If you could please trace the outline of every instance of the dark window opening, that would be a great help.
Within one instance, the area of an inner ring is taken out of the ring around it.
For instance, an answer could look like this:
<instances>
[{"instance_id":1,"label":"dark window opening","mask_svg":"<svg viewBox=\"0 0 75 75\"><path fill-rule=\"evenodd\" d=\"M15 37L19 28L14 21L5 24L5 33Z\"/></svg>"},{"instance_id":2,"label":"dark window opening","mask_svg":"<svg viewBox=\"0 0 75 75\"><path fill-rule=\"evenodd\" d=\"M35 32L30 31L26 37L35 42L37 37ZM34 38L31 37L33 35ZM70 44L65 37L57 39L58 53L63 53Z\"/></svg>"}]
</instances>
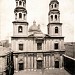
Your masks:
<instances>
[{"instance_id":1,"label":"dark window opening","mask_svg":"<svg viewBox=\"0 0 75 75\"><path fill-rule=\"evenodd\" d=\"M56 3L55 5L55 9L57 7Z\"/></svg>"},{"instance_id":2,"label":"dark window opening","mask_svg":"<svg viewBox=\"0 0 75 75\"><path fill-rule=\"evenodd\" d=\"M19 50L23 50L23 44L19 44Z\"/></svg>"},{"instance_id":3,"label":"dark window opening","mask_svg":"<svg viewBox=\"0 0 75 75\"><path fill-rule=\"evenodd\" d=\"M23 3L23 7L25 5L24 1Z\"/></svg>"},{"instance_id":4,"label":"dark window opening","mask_svg":"<svg viewBox=\"0 0 75 75\"><path fill-rule=\"evenodd\" d=\"M52 7L53 9L53 5L51 5Z\"/></svg>"},{"instance_id":5,"label":"dark window opening","mask_svg":"<svg viewBox=\"0 0 75 75\"><path fill-rule=\"evenodd\" d=\"M59 68L59 61L55 61L55 68Z\"/></svg>"},{"instance_id":6,"label":"dark window opening","mask_svg":"<svg viewBox=\"0 0 75 75\"><path fill-rule=\"evenodd\" d=\"M24 15L24 20L25 18L25 13Z\"/></svg>"},{"instance_id":7,"label":"dark window opening","mask_svg":"<svg viewBox=\"0 0 75 75\"><path fill-rule=\"evenodd\" d=\"M54 45L54 49L58 49L58 43L55 43Z\"/></svg>"},{"instance_id":8,"label":"dark window opening","mask_svg":"<svg viewBox=\"0 0 75 75\"><path fill-rule=\"evenodd\" d=\"M18 28L18 32L22 33L23 29L22 26L19 26Z\"/></svg>"},{"instance_id":9,"label":"dark window opening","mask_svg":"<svg viewBox=\"0 0 75 75\"><path fill-rule=\"evenodd\" d=\"M18 6L18 2L16 2L16 6Z\"/></svg>"},{"instance_id":10,"label":"dark window opening","mask_svg":"<svg viewBox=\"0 0 75 75\"><path fill-rule=\"evenodd\" d=\"M39 60L37 62L37 69L42 69L42 62L43 61Z\"/></svg>"},{"instance_id":11,"label":"dark window opening","mask_svg":"<svg viewBox=\"0 0 75 75\"><path fill-rule=\"evenodd\" d=\"M53 15L51 15L51 21L53 21Z\"/></svg>"},{"instance_id":12,"label":"dark window opening","mask_svg":"<svg viewBox=\"0 0 75 75\"><path fill-rule=\"evenodd\" d=\"M24 70L24 63L19 63L19 71Z\"/></svg>"},{"instance_id":13,"label":"dark window opening","mask_svg":"<svg viewBox=\"0 0 75 75\"><path fill-rule=\"evenodd\" d=\"M19 18L22 18L22 13L19 13Z\"/></svg>"},{"instance_id":14,"label":"dark window opening","mask_svg":"<svg viewBox=\"0 0 75 75\"><path fill-rule=\"evenodd\" d=\"M42 43L37 43L37 50L42 50Z\"/></svg>"},{"instance_id":15,"label":"dark window opening","mask_svg":"<svg viewBox=\"0 0 75 75\"><path fill-rule=\"evenodd\" d=\"M55 33L58 33L58 27L55 27Z\"/></svg>"},{"instance_id":16,"label":"dark window opening","mask_svg":"<svg viewBox=\"0 0 75 75\"><path fill-rule=\"evenodd\" d=\"M17 19L17 12L15 15L15 19Z\"/></svg>"},{"instance_id":17,"label":"dark window opening","mask_svg":"<svg viewBox=\"0 0 75 75\"><path fill-rule=\"evenodd\" d=\"M57 20L57 15L55 15L55 20Z\"/></svg>"},{"instance_id":18,"label":"dark window opening","mask_svg":"<svg viewBox=\"0 0 75 75\"><path fill-rule=\"evenodd\" d=\"M19 1L19 5L22 5L22 3L23 2Z\"/></svg>"}]
</instances>

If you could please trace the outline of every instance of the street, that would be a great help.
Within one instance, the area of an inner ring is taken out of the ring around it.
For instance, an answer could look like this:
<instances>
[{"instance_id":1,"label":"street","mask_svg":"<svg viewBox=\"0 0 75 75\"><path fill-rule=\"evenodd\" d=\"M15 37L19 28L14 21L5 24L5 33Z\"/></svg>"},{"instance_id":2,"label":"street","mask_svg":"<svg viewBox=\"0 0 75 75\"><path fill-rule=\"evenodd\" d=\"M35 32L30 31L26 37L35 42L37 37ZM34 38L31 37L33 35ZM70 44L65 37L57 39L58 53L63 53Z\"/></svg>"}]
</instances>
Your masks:
<instances>
[{"instance_id":1,"label":"street","mask_svg":"<svg viewBox=\"0 0 75 75\"><path fill-rule=\"evenodd\" d=\"M49 70L45 70L41 71L43 70L31 71L21 71L14 74L15 75L72 75L70 74L65 70L63 69L51 69Z\"/></svg>"}]
</instances>

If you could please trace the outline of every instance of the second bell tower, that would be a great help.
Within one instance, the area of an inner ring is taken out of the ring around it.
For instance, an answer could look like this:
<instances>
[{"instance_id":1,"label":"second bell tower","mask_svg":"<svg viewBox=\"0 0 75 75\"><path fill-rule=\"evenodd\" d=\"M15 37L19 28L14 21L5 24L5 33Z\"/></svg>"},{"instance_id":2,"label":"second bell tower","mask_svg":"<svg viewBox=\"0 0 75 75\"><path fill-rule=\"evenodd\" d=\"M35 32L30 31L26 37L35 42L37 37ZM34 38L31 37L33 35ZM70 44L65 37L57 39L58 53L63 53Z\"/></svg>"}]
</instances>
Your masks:
<instances>
[{"instance_id":1,"label":"second bell tower","mask_svg":"<svg viewBox=\"0 0 75 75\"><path fill-rule=\"evenodd\" d=\"M15 17L15 21L13 21L13 27L14 31L13 29L13 35L14 37L18 36L19 37L23 37L24 35L24 37L28 35L28 28L27 15L26 4L26 0L15 0L16 2L16 8L14 10Z\"/></svg>"},{"instance_id":2,"label":"second bell tower","mask_svg":"<svg viewBox=\"0 0 75 75\"><path fill-rule=\"evenodd\" d=\"M48 34L51 36L62 36L62 23L60 23L60 15L59 6L59 2L56 0L51 0L50 5L49 3L49 8L48 19L48 23L49 21L48 26Z\"/></svg>"}]
</instances>

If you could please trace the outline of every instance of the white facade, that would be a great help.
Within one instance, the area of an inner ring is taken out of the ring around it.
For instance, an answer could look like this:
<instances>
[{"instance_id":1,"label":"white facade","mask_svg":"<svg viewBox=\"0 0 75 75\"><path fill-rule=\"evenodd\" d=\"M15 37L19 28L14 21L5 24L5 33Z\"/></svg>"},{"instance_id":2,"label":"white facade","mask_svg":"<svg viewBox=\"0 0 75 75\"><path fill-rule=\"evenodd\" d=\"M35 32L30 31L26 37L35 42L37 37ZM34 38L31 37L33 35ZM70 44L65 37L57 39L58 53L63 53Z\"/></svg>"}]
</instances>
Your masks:
<instances>
[{"instance_id":1,"label":"white facade","mask_svg":"<svg viewBox=\"0 0 75 75\"><path fill-rule=\"evenodd\" d=\"M13 29L12 44L12 49L14 53L14 69L16 72L22 70L35 70L45 68L43 69L58 68L62 68L63 66L63 58L62 54L63 55L65 51L64 50L64 37L62 37L62 23L60 23L60 18L59 3L57 0L53 0L51 1L49 6L50 8L48 16L49 20L49 22L47 26L48 28L48 34L43 34L40 28L40 26L37 26L35 21L34 21L32 26L31 26L28 31L28 23L26 19L23 18L27 16L26 4L26 0L21 0L16 0L16 4L17 2L18 1L18 4L15 9L15 13L17 14L16 17L15 21L13 23L13 27L14 31ZM24 2L25 4L25 5L21 4ZM53 15L52 17L50 16ZM54 16L57 15L56 17ZM19 13L21 14L18 14ZM26 15L23 15L24 14Z\"/></svg>"}]
</instances>

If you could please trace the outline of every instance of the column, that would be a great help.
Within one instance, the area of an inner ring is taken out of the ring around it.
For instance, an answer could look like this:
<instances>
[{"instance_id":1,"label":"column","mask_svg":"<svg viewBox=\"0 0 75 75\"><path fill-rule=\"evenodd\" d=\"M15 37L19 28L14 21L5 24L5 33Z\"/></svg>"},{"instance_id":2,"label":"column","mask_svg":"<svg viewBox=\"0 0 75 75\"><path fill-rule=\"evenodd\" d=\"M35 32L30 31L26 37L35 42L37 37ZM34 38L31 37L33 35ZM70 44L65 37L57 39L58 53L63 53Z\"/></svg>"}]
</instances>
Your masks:
<instances>
[{"instance_id":1,"label":"column","mask_svg":"<svg viewBox=\"0 0 75 75\"><path fill-rule=\"evenodd\" d=\"M30 70L30 56L28 56L28 70Z\"/></svg>"},{"instance_id":2,"label":"column","mask_svg":"<svg viewBox=\"0 0 75 75\"><path fill-rule=\"evenodd\" d=\"M54 70L54 55L52 55L52 67Z\"/></svg>"},{"instance_id":3,"label":"column","mask_svg":"<svg viewBox=\"0 0 75 75\"><path fill-rule=\"evenodd\" d=\"M48 66L48 70L49 68L49 54L47 57L47 61L48 63L47 62Z\"/></svg>"},{"instance_id":4,"label":"column","mask_svg":"<svg viewBox=\"0 0 75 75\"><path fill-rule=\"evenodd\" d=\"M14 57L14 70L16 70L16 56L12 56Z\"/></svg>"},{"instance_id":5,"label":"column","mask_svg":"<svg viewBox=\"0 0 75 75\"><path fill-rule=\"evenodd\" d=\"M37 67L36 60L36 55L34 58L34 71L36 71L36 65Z\"/></svg>"},{"instance_id":6,"label":"column","mask_svg":"<svg viewBox=\"0 0 75 75\"><path fill-rule=\"evenodd\" d=\"M48 69L48 56L46 54L46 69Z\"/></svg>"},{"instance_id":7,"label":"column","mask_svg":"<svg viewBox=\"0 0 75 75\"><path fill-rule=\"evenodd\" d=\"M28 53L26 56L26 69L28 69Z\"/></svg>"},{"instance_id":8,"label":"column","mask_svg":"<svg viewBox=\"0 0 75 75\"><path fill-rule=\"evenodd\" d=\"M49 56L49 70L50 68L50 54Z\"/></svg>"},{"instance_id":9,"label":"column","mask_svg":"<svg viewBox=\"0 0 75 75\"><path fill-rule=\"evenodd\" d=\"M32 63L31 58L31 54L30 57L30 71L31 69L31 65Z\"/></svg>"},{"instance_id":10,"label":"column","mask_svg":"<svg viewBox=\"0 0 75 75\"><path fill-rule=\"evenodd\" d=\"M44 52L44 43L42 43L42 49Z\"/></svg>"},{"instance_id":11,"label":"column","mask_svg":"<svg viewBox=\"0 0 75 75\"><path fill-rule=\"evenodd\" d=\"M18 58L16 56L16 72L18 72Z\"/></svg>"},{"instance_id":12,"label":"column","mask_svg":"<svg viewBox=\"0 0 75 75\"><path fill-rule=\"evenodd\" d=\"M60 68L64 67L62 66L63 60L62 54L60 57Z\"/></svg>"},{"instance_id":13,"label":"column","mask_svg":"<svg viewBox=\"0 0 75 75\"><path fill-rule=\"evenodd\" d=\"M45 38L44 40L44 52L45 50Z\"/></svg>"},{"instance_id":14,"label":"column","mask_svg":"<svg viewBox=\"0 0 75 75\"><path fill-rule=\"evenodd\" d=\"M31 58L31 68L33 71L33 55Z\"/></svg>"},{"instance_id":15,"label":"column","mask_svg":"<svg viewBox=\"0 0 75 75\"><path fill-rule=\"evenodd\" d=\"M52 55L51 53L50 60L50 68L52 68Z\"/></svg>"},{"instance_id":16,"label":"column","mask_svg":"<svg viewBox=\"0 0 75 75\"><path fill-rule=\"evenodd\" d=\"M25 55L24 62L24 68L26 71L26 57Z\"/></svg>"},{"instance_id":17,"label":"column","mask_svg":"<svg viewBox=\"0 0 75 75\"><path fill-rule=\"evenodd\" d=\"M44 69L46 68L45 65L46 67L45 61L46 63L45 57L44 55Z\"/></svg>"}]
</instances>

